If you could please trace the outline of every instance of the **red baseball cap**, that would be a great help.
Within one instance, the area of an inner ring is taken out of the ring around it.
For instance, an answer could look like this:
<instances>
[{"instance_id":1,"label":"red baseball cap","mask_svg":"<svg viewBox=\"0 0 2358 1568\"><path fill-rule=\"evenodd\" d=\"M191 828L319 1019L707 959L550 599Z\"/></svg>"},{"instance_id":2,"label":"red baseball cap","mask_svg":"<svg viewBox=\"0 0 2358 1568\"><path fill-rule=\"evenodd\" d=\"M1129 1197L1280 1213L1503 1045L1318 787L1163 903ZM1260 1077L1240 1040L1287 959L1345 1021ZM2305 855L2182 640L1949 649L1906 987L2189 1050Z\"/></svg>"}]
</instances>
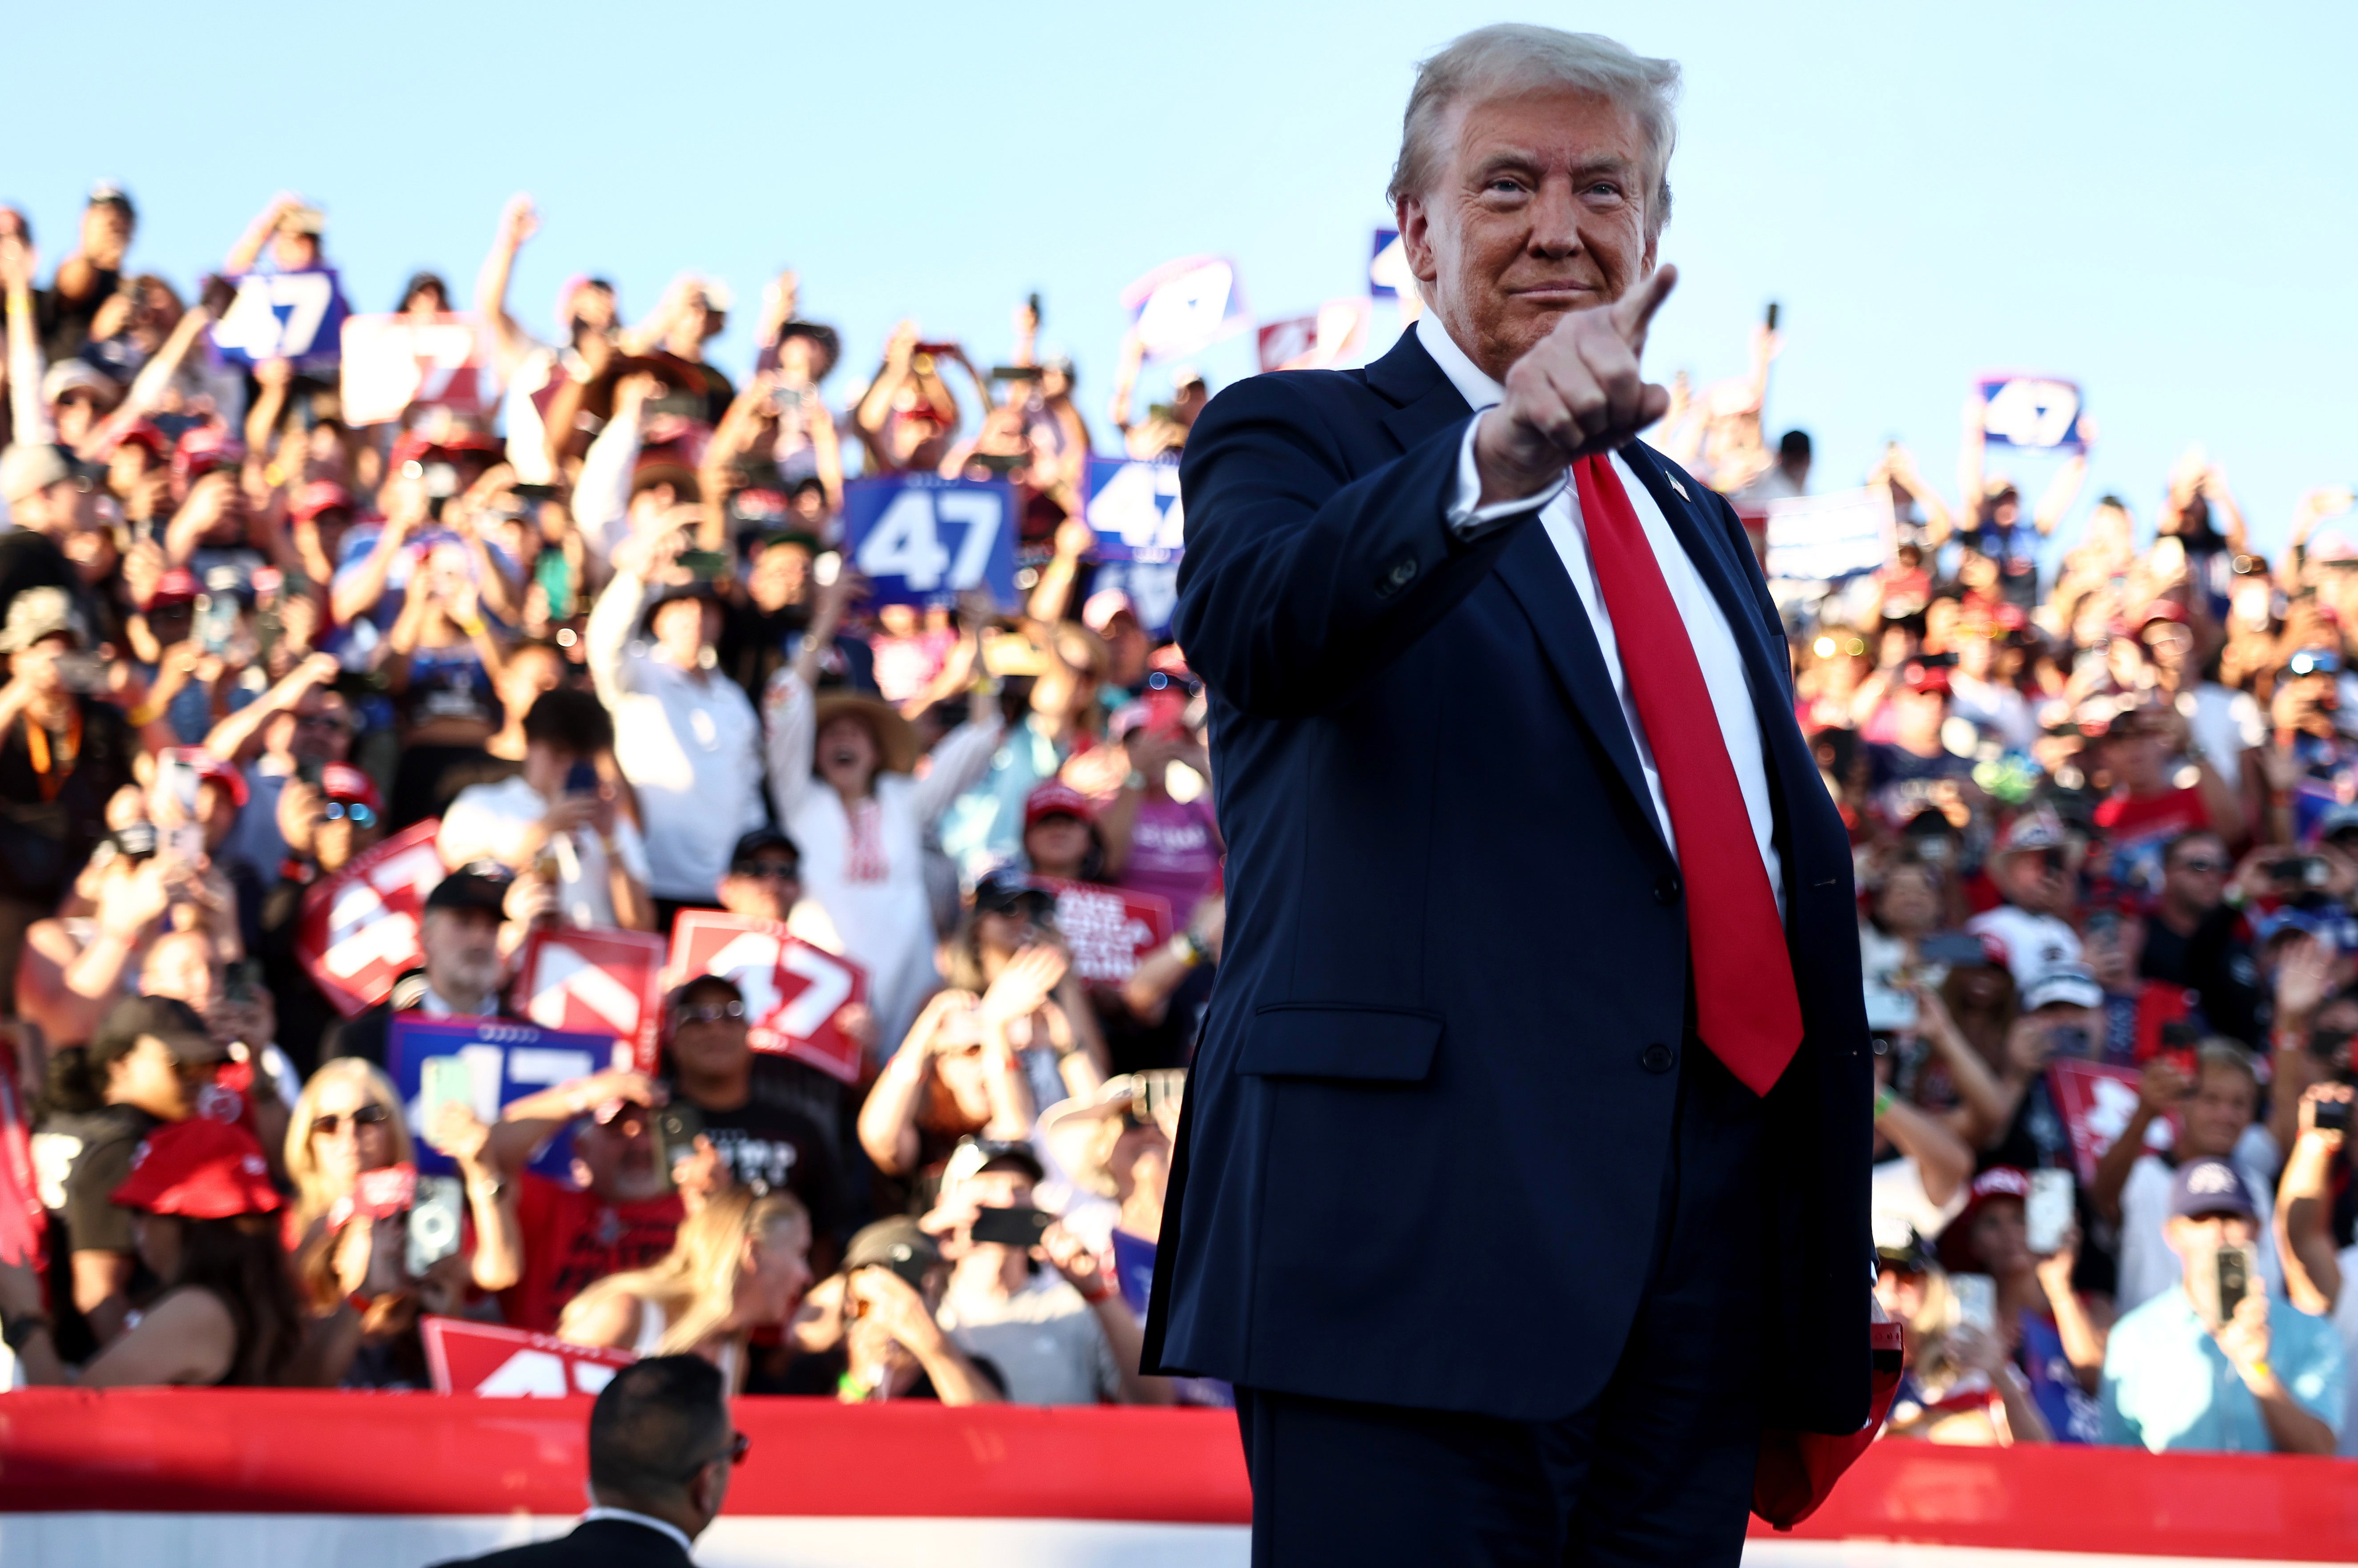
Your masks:
<instances>
[{"instance_id":1,"label":"red baseball cap","mask_svg":"<svg viewBox=\"0 0 2358 1568\"><path fill-rule=\"evenodd\" d=\"M1941 1231L1940 1250L1944 1266L1952 1271L1974 1271L1978 1266L1970 1250L1970 1230L1980 1211L1995 1199L2006 1197L2027 1202L2030 1190L2029 1174L2020 1168L1997 1165L1983 1172L1974 1179L1966 1206Z\"/></svg>"},{"instance_id":2,"label":"red baseball cap","mask_svg":"<svg viewBox=\"0 0 2358 1568\"><path fill-rule=\"evenodd\" d=\"M222 467L234 467L245 458L243 442L217 425L199 425L182 433L171 459L172 479L183 492L203 475Z\"/></svg>"},{"instance_id":3,"label":"red baseball cap","mask_svg":"<svg viewBox=\"0 0 2358 1568\"><path fill-rule=\"evenodd\" d=\"M197 772L200 784L205 782L217 782L227 791L233 805L242 809L249 799L249 790L242 773L233 764L200 748L175 748L166 754L188 762Z\"/></svg>"},{"instance_id":4,"label":"red baseball cap","mask_svg":"<svg viewBox=\"0 0 2358 1568\"><path fill-rule=\"evenodd\" d=\"M1051 779L1037 785L1026 798L1024 823L1026 828L1047 816L1067 815L1086 823L1094 823L1097 816L1096 807L1087 795L1058 779Z\"/></svg>"},{"instance_id":5,"label":"red baseball cap","mask_svg":"<svg viewBox=\"0 0 2358 1568\"><path fill-rule=\"evenodd\" d=\"M149 1134L134 1155L129 1176L111 1195L118 1206L193 1219L223 1219L279 1211L284 1202L271 1182L262 1147L243 1127L200 1116L160 1127Z\"/></svg>"},{"instance_id":6,"label":"red baseball cap","mask_svg":"<svg viewBox=\"0 0 2358 1568\"><path fill-rule=\"evenodd\" d=\"M379 793L372 779L361 769L343 763L328 763L321 770L321 787L323 795L330 800L364 804L375 812L383 809Z\"/></svg>"},{"instance_id":7,"label":"red baseball cap","mask_svg":"<svg viewBox=\"0 0 2358 1568\"><path fill-rule=\"evenodd\" d=\"M156 589L145 608L149 611L173 604L192 603L199 595L200 586L193 573L186 568L175 568L165 572L157 579Z\"/></svg>"},{"instance_id":8,"label":"red baseball cap","mask_svg":"<svg viewBox=\"0 0 2358 1568\"><path fill-rule=\"evenodd\" d=\"M152 421L143 418L134 422L123 431L116 443L117 447L134 445L143 446L157 460L168 460L171 454L173 444Z\"/></svg>"},{"instance_id":9,"label":"red baseball cap","mask_svg":"<svg viewBox=\"0 0 2358 1568\"><path fill-rule=\"evenodd\" d=\"M354 500L345 487L332 481L321 480L307 483L296 494L291 510L292 522L299 523L309 522L328 511L341 510L350 513L356 511Z\"/></svg>"}]
</instances>

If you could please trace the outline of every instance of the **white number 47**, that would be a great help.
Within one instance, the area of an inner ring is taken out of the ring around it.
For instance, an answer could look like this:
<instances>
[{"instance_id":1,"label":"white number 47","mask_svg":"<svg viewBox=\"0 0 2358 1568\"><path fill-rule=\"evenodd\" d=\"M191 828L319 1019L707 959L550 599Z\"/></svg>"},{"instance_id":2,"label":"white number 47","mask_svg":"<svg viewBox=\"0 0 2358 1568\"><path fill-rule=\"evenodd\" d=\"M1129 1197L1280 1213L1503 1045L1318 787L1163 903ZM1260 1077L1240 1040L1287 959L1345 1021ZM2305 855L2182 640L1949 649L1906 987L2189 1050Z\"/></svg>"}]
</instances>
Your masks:
<instances>
[{"instance_id":1,"label":"white number 47","mask_svg":"<svg viewBox=\"0 0 2358 1568\"><path fill-rule=\"evenodd\" d=\"M870 578L901 578L914 592L929 593L943 588L960 592L980 584L1003 524L1003 503L998 495L979 491L937 491L914 487L903 490L892 499L855 553L856 566ZM940 537L942 524L962 524L964 531L954 559Z\"/></svg>"}]
</instances>

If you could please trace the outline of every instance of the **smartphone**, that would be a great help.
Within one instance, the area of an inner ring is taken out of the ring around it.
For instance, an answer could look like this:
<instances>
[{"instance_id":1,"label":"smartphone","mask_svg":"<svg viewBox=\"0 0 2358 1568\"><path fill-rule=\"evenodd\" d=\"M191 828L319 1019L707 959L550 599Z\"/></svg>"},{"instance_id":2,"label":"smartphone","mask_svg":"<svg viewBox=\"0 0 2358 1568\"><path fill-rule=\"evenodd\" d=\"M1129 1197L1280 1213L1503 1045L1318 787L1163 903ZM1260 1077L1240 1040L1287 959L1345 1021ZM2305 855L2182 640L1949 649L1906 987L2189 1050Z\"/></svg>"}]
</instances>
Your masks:
<instances>
[{"instance_id":1,"label":"smartphone","mask_svg":"<svg viewBox=\"0 0 2358 1568\"><path fill-rule=\"evenodd\" d=\"M600 781L596 766L588 761L577 761L569 768L563 785L563 793L570 795L596 795L600 787Z\"/></svg>"},{"instance_id":2,"label":"smartphone","mask_svg":"<svg viewBox=\"0 0 2358 1568\"><path fill-rule=\"evenodd\" d=\"M1033 366L997 365L990 368L990 378L995 381L1037 381L1042 375L1041 368Z\"/></svg>"},{"instance_id":3,"label":"smartphone","mask_svg":"<svg viewBox=\"0 0 2358 1568\"><path fill-rule=\"evenodd\" d=\"M200 594L197 600L196 633L203 653L217 656L226 650L235 633L239 609L236 597L231 592Z\"/></svg>"},{"instance_id":4,"label":"smartphone","mask_svg":"<svg viewBox=\"0 0 2358 1568\"><path fill-rule=\"evenodd\" d=\"M1918 948L1919 958L1925 964L1955 967L1978 967L1989 962L1987 953L1979 937L1967 931L1933 932L1920 939Z\"/></svg>"},{"instance_id":5,"label":"smartphone","mask_svg":"<svg viewBox=\"0 0 2358 1568\"><path fill-rule=\"evenodd\" d=\"M317 760L298 759L296 763L295 777L300 782L315 789L320 787L323 782L324 763Z\"/></svg>"},{"instance_id":6,"label":"smartphone","mask_svg":"<svg viewBox=\"0 0 2358 1568\"><path fill-rule=\"evenodd\" d=\"M1767 304L1765 323L1768 330L1772 332L1777 330L1779 317L1779 304L1774 300Z\"/></svg>"},{"instance_id":7,"label":"smartphone","mask_svg":"<svg viewBox=\"0 0 2358 1568\"><path fill-rule=\"evenodd\" d=\"M1031 460L1028 454L1008 454L978 452L971 455L968 460L977 464L994 473L1004 474L1026 464Z\"/></svg>"},{"instance_id":8,"label":"smartphone","mask_svg":"<svg viewBox=\"0 0 2358 1568\"><path fill-rule=\"evenodd\" d=\"M1985 1334L1995 1332L1996 1318L1996 1287L1994 1278L1986 1274L1960 1273L1948 1276L1954 1305L1954 1318L1958 1325L1971 1326Z\"/></svg>"},{"instance_id":9,"label":"smartphone","mask_svg":"<svg viewBox=\"0 0 2358 1568\"><path fill-rule=\"evenodd\" d=\"M2200 1318L2214 1330L2227 1324L2244 1297L2263 1288L2255 1249L2248 1244L2218 1247L2209 1262L2189 1271L2189 1284Z\"/></svg>"},{"instance_id":10,"label":"smartphone","mask_svg":"<svg viewBox=\"0 0 2358 1568\"><path fill-rule=\"evenodd\" d=\"M671 391L649 399L644 404L644 413L652 416L671 416L694 419L703 419L707 411L706 400L697 394L684 391Z\"/></svg>"},{"instance_id":11,"label":"smartphone","mask_svg":"<svg viewBox=\"0 0 2358 1568\"><path fill-rule=\"evenodd\" d=\"M454 1102L473 1109L475 1098L472 1069L463 1057L450 1054L427 1057L420 1065L419 1128L430 1130L443 1104Z\"/></svg>"},{"instance_id":12,"label":"smartphone","mask_svg":"<svg viewBox=\"0 0 2358 1568\"><path fill-rule=\"evenodd\" d=\"M2083 927L2082 937L2091 942L2098 940L2110 941L2117 936L2121 925L2121 917L2115 910L2100 910L2088 916Z\"/></svg>"},{"instance_id":13,"label":"smartphone","mask_svg":"<svg viewBox=\"0 0 2358 1568\"><path fill-rule=\"evenodd\" d=\"M2055 1057L2084 1061L2091 1056L2092 1037L2089 1031L2080 1026L2061 1026L2051 1029L2049 1033L2050 1051Z\"/></svg>"},{"instance_id":14,"label":"smartphone","mask_svg":"<svg viewBox=\"0 0 2358 1568\"><path fill-rule=\"evenodd\" d=\"M671 1186L674 1167L696 1154L696 1141L705 1130L700 1110L692 1104L675 1100L659 1109L654 1116L654 1130L660 1151L659 1168L665 1185Z\"/></svg>"},{"instance_id":15,"label":"smartphone","mask_svg":"<svg viewBox=\"0 0 2358 1568\"><path fill-rule=\"evenodd\" d=\"M462 1236L463 1190L461 1182L454 1176L419 1176L406 1227L406 1268L413 1276L421 1275L431 1266L459 1250Z\"/></svg>"},{"instance_id":16,"label":"smartphone","mask_svg":"<svg viewBox=\"0 0 2358 1568\"><path fill-rule=\"evenodd\" d=\"M2353 1122L2353 1103L2347 1099L2320 1100L2314 1105L2311 1115L2312 1124L2317 1130L2348 1133Z\"/></svg>"},{"instance_id":17,"label":"smartphone","mask_svg":"<svg viewBox=\"0 0 2358 1568\"><path fill-rule=\"evenodd\" d=\"M1003 1245L1025 1249L1037 1245L1044 1232L1057 1217L1034 1207L984 1207L979 1209L970 1229L971 1239L978 1243Z\"/></svg>"},{"instance_id":18,"label":"smartphone","mask_svg":"<svg viewBox=\"0 0 2358 1568\"><path fill-rule=\"evenodd\" d=\"M413 1164L404 1162L359 1173L353 1191L353 1216L380 1220L409 1211L417 1191L417 1172Z\"/></svg>"},{"instance_id":19,"label":"smartphone","mask_svg":"<svg viewBox=\"0 0 2358 1568\"><path fill-rule=\"evenodd\" d=\"M95 694L104 689L106 682L106 667L104 662L94 653L73 652L59 654L53 665L61 685L67 691L86 695Z\"/></svg>"},{"instance_id":20,"label":"smartphone","mask_svg":"<svg viewBox=\"0 0 2358 1568\"><path fill-rule=\"evenodd\" d=\"M1870 979L1865 990L1865 1009L1868 1029L1875 1032L1898 1032L1915 1028L1919 1021L1919 1005L1914 995Z\"/></svg>"},{"instance_id":21,"label":"smartphone","mask_svg":"<svg viewBox=\"0 0 2358 1568\"><path fill-rule=\"evenodd\" d=\"M2075 1179L2068 1170L2042 1169L2029 1173L2030 1190L2025 1206L2028 1250L2042 1257L2055 1253L2061 1246L2073 1216Z\"/></svg>"}]
</instances>

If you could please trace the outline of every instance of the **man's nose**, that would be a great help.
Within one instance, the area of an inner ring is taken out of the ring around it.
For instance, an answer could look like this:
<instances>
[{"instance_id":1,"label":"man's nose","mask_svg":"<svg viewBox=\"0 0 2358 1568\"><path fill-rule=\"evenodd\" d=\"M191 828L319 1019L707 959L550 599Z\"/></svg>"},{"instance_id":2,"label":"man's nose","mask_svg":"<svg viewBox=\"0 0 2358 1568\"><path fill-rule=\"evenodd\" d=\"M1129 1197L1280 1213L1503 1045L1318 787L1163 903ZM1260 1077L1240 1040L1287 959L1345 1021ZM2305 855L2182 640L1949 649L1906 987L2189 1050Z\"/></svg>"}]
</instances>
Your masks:
<instances>
[{"instance_id":1,"label":"man's nose","mask_svg":"<svg viewBox=\"0 0 2358 1568\"><path fill-rule=\"evenodd\" d=\"M1528 247L1532 253L1552 259L1563 259L1579 252L1582 243L1578 222L1578 209L1569 178L1542 179L1531 208L1531 226Z\"/></svg>"}]
</instances>

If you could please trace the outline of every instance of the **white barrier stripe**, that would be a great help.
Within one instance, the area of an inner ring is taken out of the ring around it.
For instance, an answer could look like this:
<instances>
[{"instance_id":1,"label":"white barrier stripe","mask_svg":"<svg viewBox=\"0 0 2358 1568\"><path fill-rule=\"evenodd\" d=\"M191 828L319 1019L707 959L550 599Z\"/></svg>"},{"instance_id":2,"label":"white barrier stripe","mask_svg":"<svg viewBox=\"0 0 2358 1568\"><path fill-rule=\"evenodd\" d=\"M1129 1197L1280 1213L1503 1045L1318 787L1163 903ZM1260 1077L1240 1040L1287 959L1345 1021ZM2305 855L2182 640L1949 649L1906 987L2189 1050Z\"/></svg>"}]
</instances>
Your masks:
<instances>
[{"instance_id":1,"label":"white barrier stripe","mask_svg":"<svg viewBox=\"0 0 2358 1568\"><path fill-rule=\"evenodd\" d=\"M415 1568L564 1534L574 1525L570 1517L106 1513L0 1514L0 1563L10 1568L93 1568L94 1564L137 1563L140 1568L252 1568L258 1563L333 1563L338 1568ZM1051 1519L724 1516L696 1544L698 1568L899 1568L912 1563L956 1563L962 1568L1247 1568L1249 1531L1242 1526ZM1746 1545L1745 1568L2299 1568L2271 1560L2104 1555L1890 1542L1755 1539Z\"/></svg>"}]
</instances>

